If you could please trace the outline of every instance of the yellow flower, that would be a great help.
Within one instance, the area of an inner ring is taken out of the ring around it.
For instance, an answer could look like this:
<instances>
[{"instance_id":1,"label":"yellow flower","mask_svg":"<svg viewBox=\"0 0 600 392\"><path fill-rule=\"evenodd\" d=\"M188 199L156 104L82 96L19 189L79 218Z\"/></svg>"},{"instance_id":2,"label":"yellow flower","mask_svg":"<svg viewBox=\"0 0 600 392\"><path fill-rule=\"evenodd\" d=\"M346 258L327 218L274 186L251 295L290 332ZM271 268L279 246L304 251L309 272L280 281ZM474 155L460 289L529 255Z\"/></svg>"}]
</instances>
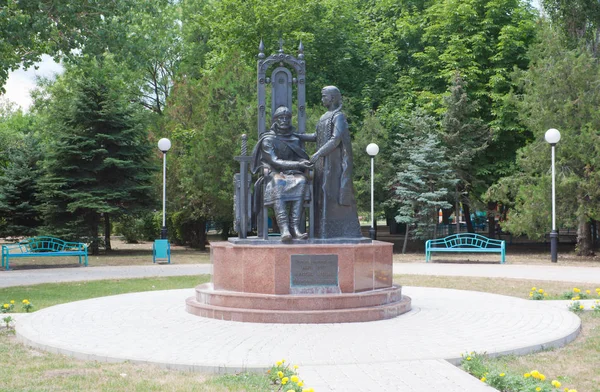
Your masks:
<instances>
[{"instance_id":1,"label":"yellow flower","mask_svg":"<svg viewBox=\"0 0 600 392\"><path fill-rule=\"evenodd\" d=\"M531 376L537 379L537 377L538 379L540 374L537 370L533 370L532 372L531 370Z\"/></svg>"},{"instance_id":2,"label":"yellow flower","mask_svg":"<svg viewBox=\"0 0 600 392\"><path fill-rule=\"evenodd\" d=\"M586 290L586 294L590 295L591 293L591 291L590 290Z\"/></svg>"},{"instance_id":3,"label":"yellow flower","mask_svg":"<svg viewBox=\"0 0 600 392\"><path fill-rule=\"evenodd\" d=\"M548 296L548 293L546 292L545 291L544 296Z\"/></svg>"},{"instance_id":4,"label":"yellow flower","mask_svg":"<svg viewBox=\"0 0 600 392\"><path fill-rule=\"evenodd\" d=\"M312 388L305 388L307 389L302 389L302 392L314 392L314 389Z\"/></svg>"},{"instance_id":5,"label":"yellow flower","mask_svg":"<svg viewBox=\"0 0 600 392\"><path fill-rule=\"evenodd\" d=\"M536 387L536 391L538 392L541 391L541 387Z\"/></svg>"},{"instance_id":6,"label":"yellow flower","mask_svg":"<svg viewBox=\"0 0 600 392\"><path fill-rule=\"evenodd\" d=\"M282 359L281 362L284 363L285 361L285 359Z\"/></svg>"},{"instance_id":7,"label":"yellow flower","mask_svg":"<svg viewBox=\"0 0 600 392\"><path fill-rule=\"evenodd\" d=\"M580 305L579 308L580 309L584 309L584 305Z\"/></svg>"},{"instance_id":8,"label":"yellow flower","mask_svg":"<svg viewBox=\"0 0 600 392\"><path fill-rule=\"evenodd\" d=\"M12 300L11 299L10 304L14 304L13 305L16 303L14 302L16 301Z\"/></svg>"},{"instance_id":9,"label":"yellow flower","mask_svg":"<svg viewBox=\"0 0 600 392\"><path fill-rule=\"evenodd\" d=\"M539 289L538 292L539 293L541 294L545 292L544 291L543 289Z\"/></svg>"},{"instance_id":10,"label":"yellow flower","mask_svg":"<svg viewBox=\"0 0 600 392\"><path fill-rule=\"evenodd\" d=\"M282 365L282 362L281 361L277 361L276 363L276 367L277 365L278 367Z\"/></svg>"},{"instance_id":11,"label":"yellow flower","mask_svg":"<svg viewBox=\"0 0 600 392\"><path fill-rule=\"evenodd\" d=\"M532 287L531 290L531 291L535 291L538 289L536 287Z\"/></svg>"},{"instance_id":12,"label":"yellow flower","mask_svg":"<svg viewBox=\"0 0 600 392\"><path fill-rule=\"evenodd\" d=\"M293 365L293 367L295 370L298 369L298 365Z\"/></svg>"},{"instance_id":13,"label":"yellow flower","mask_svg":"<svg viewBox=\"0 0 600 392\"><path fill-rule=\"evenodd\" d=\"M283 372L282 371L278 371L277 375L278 375L279 378L283 378L284 376Z\"/></svg>"},{"instance_id":14,"label":"yellow flower","mask_svg":"<svg viewBox=\"0 0 600 392\"><path fill-rule=\"evenodd\" d=\"M573 288L573 292L578 293L579 293L582 291L578 288Z\"/></svg>"},{"instance_id":15,"label":"yellow flower","mask_svg":"<svg viewBox=\"0 0 600 392\"><path fill-rule=\"evenodd\" d=\"M533 296L533 292L530 292L529 295L529 297L532 297Z\"/></svg>"},{"instance_id":16,"label":"yellow flower","mask_svg":"<svg viewBox=\"0 0 600 392\"><path fill-rule=\"evenodd\" d=\"M578 391L574 389L570 389L569 392L576 392Z\"/></svg>"},{"instance_id":17,"label":"yellow flower","mask_svg":"<svg viewBox=\"0 0 600 392\"><path fill-rule=\"evenodd\" d=\"M595 309L595 306L593 305L591 305L591 309Z\"/></svg>"},{"instance_id":18,"label":"yellow flower","mask_svg":"<svg viewBox=\"0 0 600 392\"><path fill-rule=\"evenodd\" d=\"M296 384L300 387L302 387L304 385L303 381L300 381Z\"/></svg>"},{"instance_id":19,"label":"yellow flower","mask_svg":"<svg viewBox=\"0 0 600 392\"><path fill-rule=\"evenodd\" d=\"M470 356L465 359L468 361L470 361L472 358Z\"/></svg>"},{"instance_id":20,"label":"yellow flower","mask_svg":"<svg viewBox=\"0 0 600 392\"><path fill-rule=\"evenodd\" d=\"M542 382L543 381L546 379L545 375L541 374L540 373L539 378Z\"/></svg>"},{"instance_id":21,"label":"yellow flower","mask_svg":"<svg viewBox=\"0 0 600 392\"><path fill-rule=\"evenodd\" d=\"M500 373L499 375L500 377L504 377L505 375L505 373Z\"/></svg>"},{"instance_id":22,"label":"yellow flower","mask_svg":"<svg viewBox=\"0 0 600 392\"><path fill-rule=\"evenodd\" d=\"M525 373L524 376L524 378L528 378L532 376L531 375L530 373Z\"/></svg>"},{"instance_id":23,"label":"yellow flower","mask_svg":"<svg viewBox=\"0 0 600 392\"><path fill-rule=\"evenodd\" d=\"M555 387L555 388L559 388L561 387L561 383L559 381L555 380L554 379L551 383L551 385Z\"/></svg>"},{"instance_id":24,"label":"yellow flower","mask_svg":"<svg viewBox=\"0 0 600 392\"><path fill-rule=\"evenodd\" d=\"M485 382L486 381L486 377L482 377L480 380L481 382Z\"/></svg>"},{"instance_id":25,"label":"yellow flower","mask_svg":"<svg viewBox=\"0 0 600 392\"><path fill-rule=\"evenodd\" d=\"M8 303L7 305L6 302L3 306L3 308L7 309L8 308L10 307Z\"/></svg>"},{"instance_id":26,"label":"yellow flower","mask_svg":"<svg viewBox=\"0 0 600 392\"><path fill-rule=\"evenodd\" d=\"M289 380L289 378L287 377L285 377L281 379L282 386L283 385L285 385Z\"/></svg>"},{"instance_id":27,"label":"yellow flower","mask_svg":"<svg viewBox=\"0 0 600 392\"><path fill-rule=\"evenodd\" d=\"M291 381L297 383L299 381L299 377L296 375L292 375L290 378Z\"/></svg>"},{"instance_id":28,"label":"yellow flower","mask_svg":"<svg viewBox=\"0 0 600 392\"><path fill-rule=\"evenodd\" d=\"M571 299L573 300L576 301L574 300L578 300L581 298L578 296L576 296Z\"/></svg>"},{"instance_id":29,"label":"yellow flower","mask_svg":"<svg viewBox=\"0 0 600 392\"><path fill-rule=\"evenodd\" d=\"M296 392L292 389L290 389L286 392Z\"/></svg>"}]
</instances>

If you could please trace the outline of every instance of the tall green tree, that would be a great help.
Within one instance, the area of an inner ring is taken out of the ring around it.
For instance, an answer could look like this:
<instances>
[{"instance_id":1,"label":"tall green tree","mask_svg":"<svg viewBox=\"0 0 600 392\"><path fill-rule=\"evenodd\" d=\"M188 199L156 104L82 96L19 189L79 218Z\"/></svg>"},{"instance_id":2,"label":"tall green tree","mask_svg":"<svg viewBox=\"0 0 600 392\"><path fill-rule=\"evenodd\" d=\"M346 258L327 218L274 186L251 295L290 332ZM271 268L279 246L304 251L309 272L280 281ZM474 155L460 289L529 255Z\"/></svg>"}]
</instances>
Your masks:
<instances>
[{"instance_id":1,"label":"tall green tree","mask_svg":"<svg viewBox=\"0 0 600 392\"><path fill-rule=\"evenodd\" d=\"M505 228L516 234L524 233L533 238L540 238L550 230L550 147L544 140L544 132L550 128L558 128L563 136L556 148L558 227L576 226L578 230L577 248L580 255L590 255L593 249L590 226L590 221L600 219L600 173L597 169L600 165L600 137L597 131L600 127L600 115L597 109L600 104L600 91L597 87L597 81L600 76L600 67L591 49L585 45L571 50L566 46L561 34L549 24L543 24L538 42L531 50L532 63L529 70L517 74L525 92L520 98L521 120L534 132L535 140L520 151L518 163L521 171L514 177L519 181L514 209L509 213Z\"/></svg>"},{"instance_id":2,"label":"tall green tree","mask_svg":"<svg viewBox=\"0 0 600 392\"><path fill-rule=\"evenodd\" d=\"M137 209L150 207L153 201L151 191L151 176L156 166L151 163L152 152L145 127L147 115L136 102L139 93L128 85L128 74L120 72L119 66L109 55L101 59L92 58L83 66L69 68L55 83L48 87L47 100L39 109L44 119L44 132L48 139L44 165L44 176L40 188L41 209L45 224L44 231L66 238L85 237L91 244L92 253L97 255L99 247L98 235L101 222L105 228L104 238L106 249L110 249L110 218L132 213Z\"/></svg>"},{"instance_id":3,"label":"tall green tree","mask_svg":"<svg viewBox=\"0 0 600 392\"><path fill-rule=\"evenodd\" d=\"M442 120L441 136L448 153L445 158L449 163L458 181L454 189L455 203L455 215L459 216L459 203L462 204L468 231L473 232L473 227L470 217L470 201L469 194L478 189L477 169L490 139L489 129L483 121L477 117L477 105L468 98L465 82L460 75L456 72L450 91L450 95L445 98L444 103L447 108ZM457 233L459 230L459 223L457 218ZM483 193L480 189L476 194Z\"/></svg>"},{"instance_id":4,"label":"tall green tree","mask_svg":"<svg viewBox=\"0 0 600 392\"><path fill-rule=\"evenodd\" d=\"M414 226L413 237L421 239L435 238L438 221L438 210L451 208L451 204L447 201L456 182L453 171L445 157L446 151L436 131L437 125L433 117L425 115L418 111L403 121L404 134L395 141L393 155L397 166L397 171L390 185L392 191L389 203L395 210L395 218L397 222L406 224L404 251L411 227Z\"/></svg>"},{"instance_id":5,"label":"tall green tree","mask_svg":"<svg viewBox=\"0 0 600 392\"><path fill-rule=\"evenodd\" d=\"M40 212L36 209L39 205L38 195L38 182L40 178L40 172L38 164L42 158L40 146L36 136L31 132L26 135L19 144L8 148L7 155L11 158L0 177L0 213L2 217L1 232L2 236L30 236L37 233L37 229L41 222Z\"/></svg>"},{"instance_id":6,"label":"tall green tree","mask_svg":"<svg viewBox=\"0 0 600 392\"><path fill-rule=\"evenodd\" d=\"M210 73L199 79L182 79L174 89L172 105L168 110L168 115L172 122L174 151L170 172L176 183L169 187L176 190L169 198L178 214L179 221L193 229L194 236L186 239L194 246L205 248L205 226L208 219L220 222L226 236L233 221L233 174L239 171L239 164L232 158L240 154L241 134L248 134L249 154L256 140L256 81L255 70L239 62L238 58L232 55L223 61Z\"/></svg>"}]
</instances>

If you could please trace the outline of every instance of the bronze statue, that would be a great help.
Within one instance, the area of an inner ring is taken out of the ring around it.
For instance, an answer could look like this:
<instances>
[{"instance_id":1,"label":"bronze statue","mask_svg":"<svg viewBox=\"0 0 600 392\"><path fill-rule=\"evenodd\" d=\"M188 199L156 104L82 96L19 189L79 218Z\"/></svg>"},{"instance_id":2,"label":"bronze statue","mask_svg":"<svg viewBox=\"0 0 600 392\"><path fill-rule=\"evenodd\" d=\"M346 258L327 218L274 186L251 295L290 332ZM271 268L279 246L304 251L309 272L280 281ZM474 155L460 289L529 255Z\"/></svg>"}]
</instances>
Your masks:
<instances>
[{"instance_id":1,"label":"bronze statue","mask_svg":"<svg viewBox=\"0 0 600 392\"><path fill-rule=\"evenodd\" d=\"M306 152L302 147L300 138L294 133L294 129L291 125L291 110L285 106L281 106L274 112L272 125L269 131L262 134L253 150L251 170L256 174L260 168L268 168L268 173L259 179L255 186L255 192L261 192L264 185L264 195L256 195L255 199L258 203L262 200L262 206L255 205L255 211L261 210L272 204L281 235L281 240L285 242L295 239L307 239L308 235L300 230L303 204L307 194L307 181L304 171L313 166ZM289 214L287 208L290 204Z\"/></svg>"},{"instance_id":2,"label":"bronze statue","mask_svg":"<svg viewBox=\"0 0 600 392\"><path fill-rule=\"evenodd\" d=\"M345 114L341 111L342 107L342 97L339 89L333 86L327 86L322 89L322 102L328 111L322 115L317 125L315 134L301 135L302 140L316 142L317 151L313 154L309 161L315 165L314 191L315 205L315 236L322 239L333 238L357 238L361 237L360 225L357 212L352 179L352 167L353 163L351 139Z\"/></svg>"}]
</instances>

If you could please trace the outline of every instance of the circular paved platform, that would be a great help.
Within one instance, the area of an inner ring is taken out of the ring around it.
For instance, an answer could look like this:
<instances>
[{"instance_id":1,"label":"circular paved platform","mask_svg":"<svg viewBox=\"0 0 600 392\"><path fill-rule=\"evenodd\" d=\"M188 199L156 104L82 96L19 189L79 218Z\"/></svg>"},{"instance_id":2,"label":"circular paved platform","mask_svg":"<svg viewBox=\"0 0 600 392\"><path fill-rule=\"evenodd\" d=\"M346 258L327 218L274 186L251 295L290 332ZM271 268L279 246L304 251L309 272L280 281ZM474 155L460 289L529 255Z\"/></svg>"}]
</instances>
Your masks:
<instances>
[{"instance_id":1,"label":"circular paved platform","mask_svg":"<svg viewBox=\"0 0 600 392\"><path fill-rule=\"evenodd\" d=\"M430 288L404 287L403 291L413 299L413 310L394 319L361 323L335 324L262 324L222 321L195 316L185 312L185 299L195 294L193 289L146 292L91 299L51 307L20 318L17 325L17 335L20 340L38 348L92 360L147 362L173 368L218 372L269 368L277 360L284 358L303 366L314 365L371 364L407 360L446 359L454 362L467 351L522 354L544 348L565 345L576 337L580 328L580 318L567 310L554 308L539 302L486 293Z\"/></svg>"}]
</instances>

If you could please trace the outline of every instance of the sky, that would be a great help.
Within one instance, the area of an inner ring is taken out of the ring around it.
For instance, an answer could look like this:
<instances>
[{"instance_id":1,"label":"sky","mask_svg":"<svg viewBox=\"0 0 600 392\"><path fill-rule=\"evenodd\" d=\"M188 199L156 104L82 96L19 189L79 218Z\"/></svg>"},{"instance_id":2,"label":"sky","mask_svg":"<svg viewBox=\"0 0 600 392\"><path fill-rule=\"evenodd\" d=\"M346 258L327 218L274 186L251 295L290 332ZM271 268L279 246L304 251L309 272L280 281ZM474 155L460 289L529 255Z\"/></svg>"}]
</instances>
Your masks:
<instances>
[{"instance_id":1,"label":"sky","mask_svg":"<svg viewBox=\"0 0 600 392\"><path fill-rule=\"evenodd\" d=\"M7 99L15 103L25 111L28 110L32 102L30 95L31 90L35 88L37 77L52 77L58 73L62 73L62 66L54 61L50 56L44 55L41 62L37 63L38 68L37 70L32 67L26 70L21 69L11 72L5 86L6 92L2 97ZM539 9L539 4L540 0L530 0L532 5Z\"/></svg>"}]
</instances>

